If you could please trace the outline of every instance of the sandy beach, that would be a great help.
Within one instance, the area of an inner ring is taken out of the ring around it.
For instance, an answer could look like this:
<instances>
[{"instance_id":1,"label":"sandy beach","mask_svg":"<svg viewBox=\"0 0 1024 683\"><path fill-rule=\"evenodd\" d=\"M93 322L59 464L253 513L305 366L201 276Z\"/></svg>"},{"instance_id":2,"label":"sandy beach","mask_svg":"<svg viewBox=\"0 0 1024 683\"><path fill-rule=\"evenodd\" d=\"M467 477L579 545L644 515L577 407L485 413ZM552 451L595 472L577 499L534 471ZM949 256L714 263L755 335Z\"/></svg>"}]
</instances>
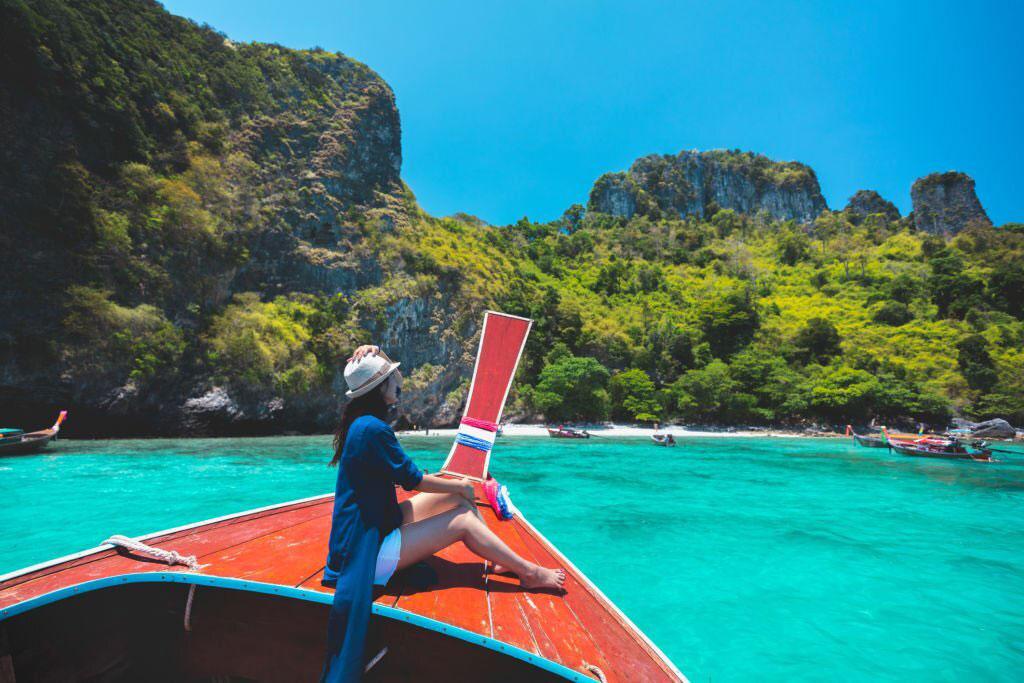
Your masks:
<instances>
[{"instance_id":1,"label":"sandy beach","mask_svg":"<svg viewBox=\"0 0 1024 683\"><path fill-rule=\"evenodd\" d=\"M663 434L668 433L678 437L706 437L710 438L729 437L805 437L810 435L794 431L778 430L755 430L713 431L695 430L676 425L656 429L632 425L600 424L602 425L572 425L578 429L585 429L595 437L625 437L648 438L654 433ZM542 424L505 424L502 431L503 436L521 436L526 437L547 436L547 427ZM453 428L429 429L430 436L446 436L454 438L457 429ZM404 436L423 436L428 434L426 430L405 430L397 433Z\"/></svg>"}]
</instances>

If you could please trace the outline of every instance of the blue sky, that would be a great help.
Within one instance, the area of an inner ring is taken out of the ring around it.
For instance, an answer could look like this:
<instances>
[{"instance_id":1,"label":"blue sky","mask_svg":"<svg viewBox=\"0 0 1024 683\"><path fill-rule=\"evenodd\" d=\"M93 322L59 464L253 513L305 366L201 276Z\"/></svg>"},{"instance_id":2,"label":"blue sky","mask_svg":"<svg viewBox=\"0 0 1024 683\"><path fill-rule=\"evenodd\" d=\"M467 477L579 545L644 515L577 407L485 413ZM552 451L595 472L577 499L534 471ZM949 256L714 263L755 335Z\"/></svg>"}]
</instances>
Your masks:
<instances>
[{"instance_id":1,"label":"blue sky","mask_svg":"<svg viewBox=\"0 0 1024 683\"><path fill-rule=\"evenodd\" d=\"M961 2L615 2L563 0L501 2L272 0L169 0L167 9L219 29L232 38L340 51L369 65L391 84L396 94L403 125L403 176L427 211L437 216L464 211L501 225L526 215L535 220L552 220L573 202L585 202L591 183L603 172L625 169L638 156L689 149L740 148L809 164L816 170L830 208L841 208L856 189L875 189L907 213L911 182L932 171L961 170L975 177L979 197L995 223L1024 220L1024 2Z\"/></svg>"}]
</instances>

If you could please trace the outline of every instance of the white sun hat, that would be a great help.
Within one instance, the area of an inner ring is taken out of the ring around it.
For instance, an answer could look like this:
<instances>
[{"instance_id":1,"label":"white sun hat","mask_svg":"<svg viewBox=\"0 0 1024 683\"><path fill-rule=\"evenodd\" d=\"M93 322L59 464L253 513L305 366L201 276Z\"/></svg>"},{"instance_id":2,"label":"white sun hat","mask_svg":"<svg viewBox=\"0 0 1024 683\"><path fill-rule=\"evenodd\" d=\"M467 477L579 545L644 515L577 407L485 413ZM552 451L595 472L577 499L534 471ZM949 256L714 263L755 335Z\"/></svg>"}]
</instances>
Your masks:
<instances>
[{"instance_id":1,"label":"white sun hat","mask_svg":"<svg viewBox=\"0 0 1024 683\"><path fill-rule=\"evenodd\" d=\"M349 362L346 366L344 372L344 377L349 389L346 393L347 397L354 398L364 395L387 379L401 364L397 362L392 362L388 356L381 351L376 354L368 354L358 361Z\"/></svg>"}]
</instances>

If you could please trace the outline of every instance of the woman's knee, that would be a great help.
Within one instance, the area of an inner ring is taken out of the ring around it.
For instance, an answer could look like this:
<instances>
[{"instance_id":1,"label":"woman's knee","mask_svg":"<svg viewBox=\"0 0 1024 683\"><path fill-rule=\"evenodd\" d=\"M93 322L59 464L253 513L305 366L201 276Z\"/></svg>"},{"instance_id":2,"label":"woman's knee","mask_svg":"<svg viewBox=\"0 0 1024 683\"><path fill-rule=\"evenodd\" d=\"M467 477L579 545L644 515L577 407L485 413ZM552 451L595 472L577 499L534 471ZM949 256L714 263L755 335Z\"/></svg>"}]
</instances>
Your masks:
<instances>
[{"instance_id":1,"label":"woman's knee","mask_svg":"<svg viewBox=\"0 0 1024 683\"><path fill-rule=\"evenodd\" d=\"M455 528L459 529L462 534L471 533L482 523L468 506L464 507L460 506L453 510L453 515L452 524Z\"/></svg>"}]
</instances>

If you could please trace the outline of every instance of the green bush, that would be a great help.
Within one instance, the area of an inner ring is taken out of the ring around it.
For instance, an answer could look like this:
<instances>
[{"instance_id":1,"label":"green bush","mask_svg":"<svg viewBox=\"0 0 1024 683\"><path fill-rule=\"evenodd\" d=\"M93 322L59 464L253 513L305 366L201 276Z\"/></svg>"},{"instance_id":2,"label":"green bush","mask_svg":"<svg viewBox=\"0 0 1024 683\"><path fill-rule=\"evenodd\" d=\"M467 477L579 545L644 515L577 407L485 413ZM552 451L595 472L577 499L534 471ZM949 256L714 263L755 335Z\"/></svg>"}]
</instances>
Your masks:
<instances>
[{"instance_id":1,"label":"green bush","mask_svg":"<svg viewBox=\"0 0 1024 683\"><path fill-rule=\"evenodd\" d=\"M311 336L306 320L316 312L308 303L281 298L262 303L256 293L244 293L236 296L231 304L215 318L208 332L206 342L208 360L216 377L243 392L269 390L290 394L297 394L308 390L317 377L315 355L308 349Z\"/></svg>"},{"instance_id":2,"label":"green bush","mask_svg":"<svg viewBox=\"0 0 1024 683\"><path fill-rule=\"evenodd\" d=\"M906 304L895 301L887 301L872 314L872 318L875 322L892 326L901 326L913 320L914 316Z\"/></svg>"},{"instance_id":3,"label":"green bush","mask_svg":"<svg viewBox=\"0 0 1024 683\"><path fill-rule=\"evenodd\" d=\"M143 384L159 378L165 382L174 376L186 345L182 331L168 321L160 310L146 303L131 307L122 306L111 300L111 292L82 286L74 286L67 291L67 312L63 325L74 342L67 347L66 358L71 374L78 377L115 374L115 381Z\"/></svg>"},{"instance_id":4,"label":"green bush","mask_svg":"<svg viewBox=\"0 0 1024 683\"><path fill-rule=\"evenodd\" d=\"M654 384L646 373L642 370L634 368L616 374L610 378L609 389L613 417L630 421L651 422L660 420L661 408L658 399L658 393Z\"/></svg>"},{"instance_id":5,"label":"green bush","mask_svg":"<svg viewBox=\"0 0 1024 683\"><path fill-rule=\"evenodd\" d=\"M542 370L533 392L533 403L551 420L604 420L609 416L609 396L606 388L610 377L608 370L595 359L588 357L577 357L570 354L557 357Z\"/></svg>"}]
</instances>

